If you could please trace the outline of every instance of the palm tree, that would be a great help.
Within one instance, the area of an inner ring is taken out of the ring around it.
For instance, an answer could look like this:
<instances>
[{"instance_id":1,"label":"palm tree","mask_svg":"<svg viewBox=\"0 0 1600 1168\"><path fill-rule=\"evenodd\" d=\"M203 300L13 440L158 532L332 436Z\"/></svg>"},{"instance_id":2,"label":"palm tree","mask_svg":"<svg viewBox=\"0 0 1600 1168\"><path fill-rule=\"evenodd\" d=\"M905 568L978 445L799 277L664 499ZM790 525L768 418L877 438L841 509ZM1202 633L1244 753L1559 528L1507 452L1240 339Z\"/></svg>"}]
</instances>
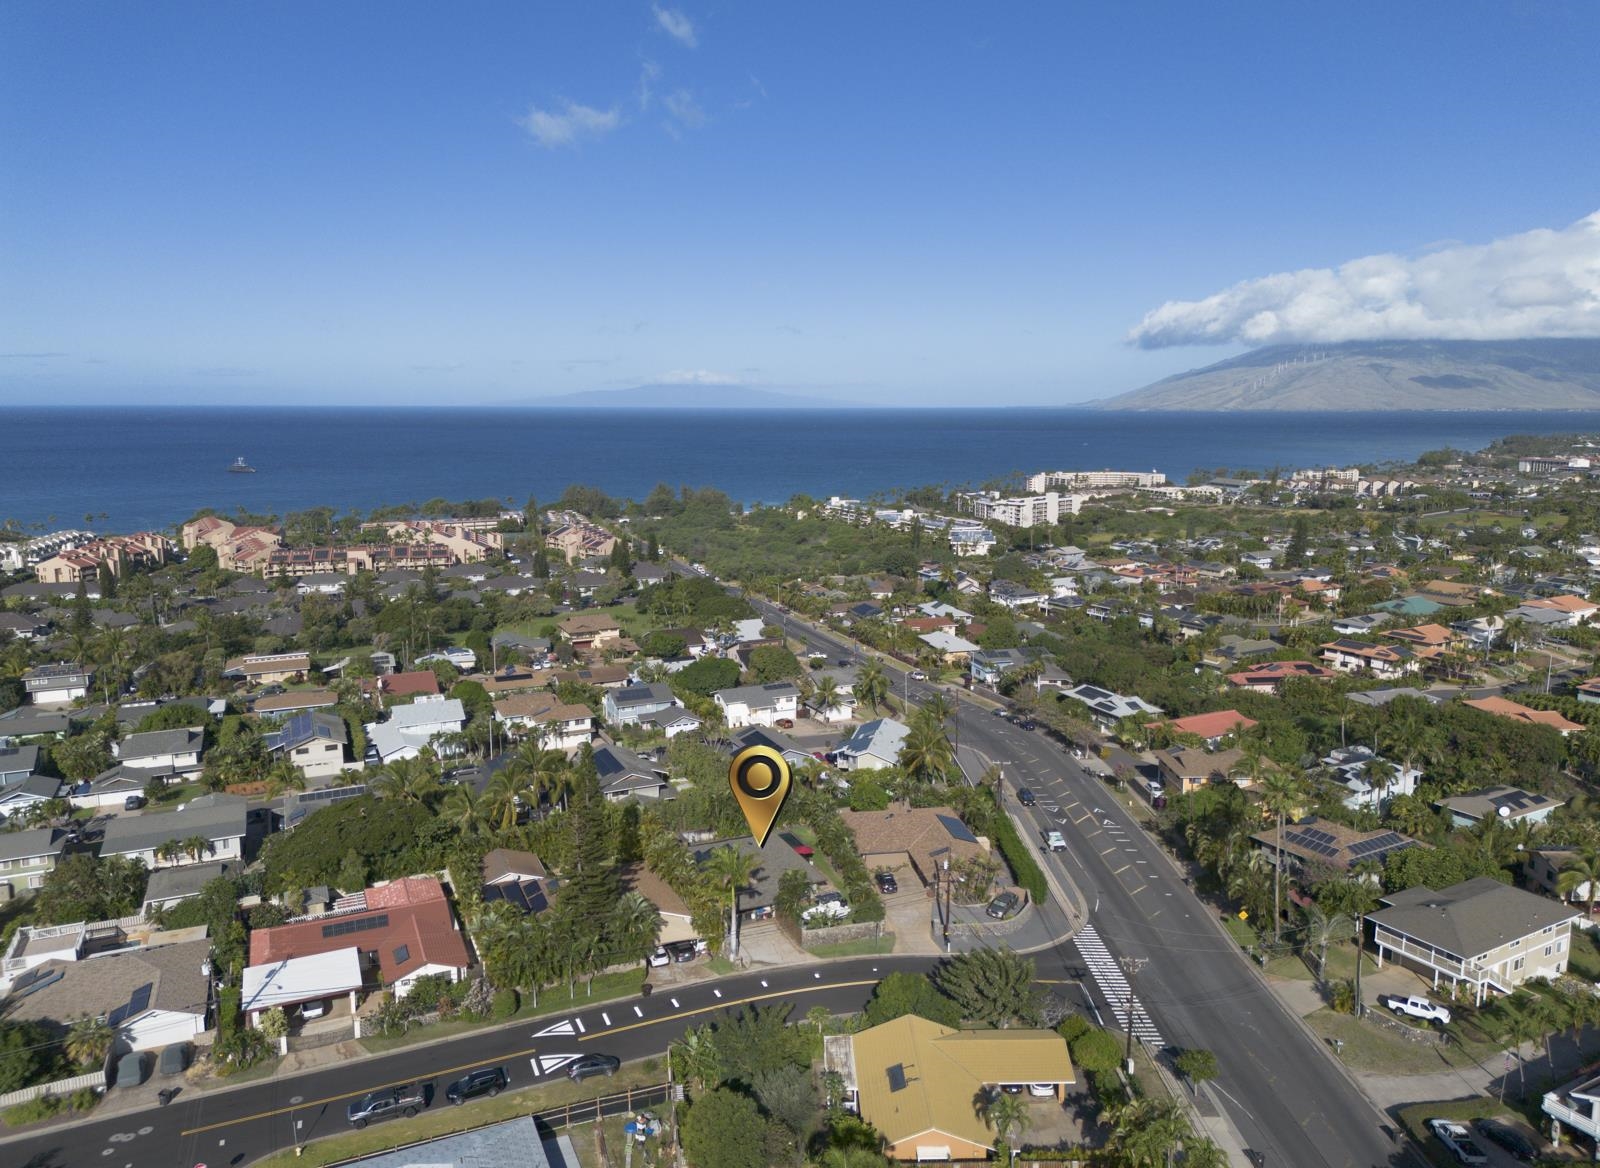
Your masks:
<instances>
[{"instance_id":1,"label":"palm tree","mask_svg":"<svg viewBox=\"0 0 1600 1168\"><path fill-rule=\"evenodd\" d=\"M981 1088L974 1102L976 1112L995 1133L997 1141L1009 1144L1011 1133L1021 1135L1026 1131L1031 1117L1026 1103L1020 1096L1010 1095L998 1089Z\"/></svg>"},{"instance_id":2,"label":"palm tree","mask_svg":"<svg viewBox=\"0 0 1600 1168\"><path fill-rule=\"evenodd\" d=\"M115 1033L104 1018L84 1016L73 1023L65 1040L65 1052L76 1065L93 1067L103 1064L115 1039Z\"/></svg>"},{"instance_id":3,"label":"palm tree","mask_svg":"<svg viewBox=\"0 0 1600 1168\"><path fill-rule=\"evenodd\" d=\"M480 807L488 824L501 832L516 826L519 798L526 788L520 776L509 766L492 775L480 802Z\"/></svg>"},{"instance_id":4,"label":"palm tree","mask_svg":"<svg viewBox=\"0 0 1600 1168\"><path fill-rule=\"evenodd\" d=\"M1558 875L1557 888L1562 895L1569 898L1580 890L1585 894L1586 920L1592 920L1595 905L1600 896L1600 848L1587 847L1570 859Z\"/></svg>"},{"instance_id":5,"label":"palm tree","mask_svg":"<svg viewBox=\"0 0 1600 1168\"><path fill-rule=\"evenodd\" d=\"M1500 1013L1503 1019L1502 1026L1498 1037L1507 1042L1518 1056L1519 1086L1525 1092L1525 1063L1521 1052L1525 1044L1538 1041L1542 1033L1538 1023L1530 1013L1506 1004Z\"/></svg>"},{"instance_id":6,"label":"palm tree","mask_svg":"<svg viewBox=\"0 0 1600 1168\"><path fill-rule=\"evenodd\" d=\"M730 956L736 960L738 953L738 899L740 889L748 884L759 864L756 856L729 845L713 850L705 868L718 886L730 896Z\"/></svg>"},{"instance_id":7,"label":"palm tree","mask_svg":"<svg viewBox=\"0 0 1600 1168\"><path fill-rule=\"evenodd\" d=\"M455 828L464 836L475 835L483 824L483 809L473 789L465 784L451 787L441 807L440 818Z\"/></svg>"},{"instance_id":8,"label":"palm tree","mask_svg":"<svg viewBox=\"0 0 1600 1168\"><path fill-rule=\"evenodd\" d=\"M155 849L155 855L158 859L169 862L174 861L184 854L183 844L176 840L166 840Z\"/></svg>"},{"instance_id":9,"label":"palm tree","mask_svg":"<svg viewBox=\"0 0 1600 1168\"><path fill-rule=\"evenodd\" d=\"M1281 886L1284 863L1283 836L1289 814L1297 808L1303 796L1302 783L1297 777L1282 769L1274 768L1261 782L1261 795L1263 806L1277 818L1276 861L1274 875L1274 942L1281 941Z\"/></svg>"},{"instance_id":10,"label":"palm tree","mask_svg":"<svg viewBox=\"0 0 1600 1168\"><path fill-rule=\"evenodd\" d=\"M840 694L840 687L837 678L830 674L822 674L815 679L812 695L813 707L824 720L838 703Z\"/></svg>"},{"instance_id":11,"label":"palm tree","mask_svg":"<svg viewBox=\"0 0 1600 1168\"><path fill-rule=\"evenodd\" d=\"M1308 912L1307 941L1318 952L1318 967L1317 972L1319 981L1324 979L1327 951L1331 943L1342 940L1351 935L1354 923L1351 918L1342 913L1327 914L1313 905Z\"/></svg>"},{"instance_id":12,"label":"palm tree","mask_svg":"<svg viewBox=\"0 0 1600 1168\"><path fill-rule=\"evenodd\" d=\"M188 855L197 863L214 847L206 837L199 835L193 835L182 840L179 846L182 852Z\"/></svg>"},{"instance_id":13,"label":"palm tree","mask_svg":"<svg viewBox=\"0 0 1600 1168\"><path fill-rule=\"evenodd\" d=\"M889 681L881 660L875 657L870 657L862 664L852 690L860 700L870 705L875 714L889 693Z\"/></svg>"},{"instance_id":14,"label":"palm tree","mask_svg":"<svg viewBox=\"0 0 1600 1168\"><path fill-rule=\"evenodd\" d=\"M927 718L918 718L913 722L906 735L897 761L909 778L931 782L941 779L953 761L953 751L942 727Z\"/></svg>"},{"instance_id":15,"label":"palm tree","mask_svg":"<svg viewBox=\"0 0 1600 1168\"><path fill-rule=\"evenodd\" d=\"M1136 1099L1117 1109L1113 1123L1113 1129L1108 1145L1120 1155L1120 1162L1131 1168L1160 1168L1183 1139L1190 1134L1189 1126L1176 1101L1145 1096Z\"/></svg>"},{"instance_id":16,"label":"palm tree","mask_svg":"<svg viewBox=\"0 0 1600 1168\"><path fill-rule=\"evenodd\" d=\"M627 957L640 960L656 946L663 921L656 906L637 891L626 893L618 903L613 923L616 937Z\"/></svg>"}]
</instances>

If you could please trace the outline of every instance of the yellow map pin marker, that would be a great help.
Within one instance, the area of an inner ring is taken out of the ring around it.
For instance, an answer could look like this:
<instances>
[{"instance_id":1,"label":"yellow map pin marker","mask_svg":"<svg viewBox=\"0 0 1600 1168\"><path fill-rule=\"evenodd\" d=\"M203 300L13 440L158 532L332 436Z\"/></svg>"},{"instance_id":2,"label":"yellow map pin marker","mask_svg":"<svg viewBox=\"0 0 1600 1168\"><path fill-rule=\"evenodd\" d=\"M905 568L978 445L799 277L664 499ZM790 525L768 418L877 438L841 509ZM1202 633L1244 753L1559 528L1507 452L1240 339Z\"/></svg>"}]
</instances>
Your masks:
<instances>
[{"instance_id":1,"label":"yellow map pin marker","mask_svg":"<svg viewBox=\"0 0 1600 1168\"><path fill-rule=\"evenodd\" d=\"M766 746L752 745L736 754L730 765L730 783L733 794L745 817L758 846L763 846L791 789L792 777L789 765L780 752Z\"/></svg>"}]
</instances>

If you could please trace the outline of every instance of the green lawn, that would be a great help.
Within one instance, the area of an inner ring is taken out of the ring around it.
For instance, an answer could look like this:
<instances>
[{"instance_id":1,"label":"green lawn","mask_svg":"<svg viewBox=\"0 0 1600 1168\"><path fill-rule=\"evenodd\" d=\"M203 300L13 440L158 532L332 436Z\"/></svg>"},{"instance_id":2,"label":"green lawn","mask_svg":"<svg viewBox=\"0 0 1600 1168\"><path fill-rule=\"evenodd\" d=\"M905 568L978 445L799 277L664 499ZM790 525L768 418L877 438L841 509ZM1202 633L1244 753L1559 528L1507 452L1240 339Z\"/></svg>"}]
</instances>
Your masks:
<instances>
[{"instance_id":1,"label":"green lawn","mask_svg":"<svg viewBox=\"0 0 1600 1168\"><path fill-rule=\"evenodd\" d=\"M1229 913L1222 918L1222 922L1227 932L1242 948L1249 948L1256 943L1256 932L1254 928L1249 922L1239 920L1235 914Z\"/></svg>"},{"instance_id":2,"label":"green lawn","mask_svg":"<svg viewBox=\"0 0 1600 1168\"><path fill-rule=\"evenodd\" d=\"M1355 1070L1397 1075L1423 1074L1445 1070L1449 1065L1443 1056L1444 1048L1412 1041L1349 1015L1337 1014L1325 1007L1305 1017L1307 1025L1330 1046L1335 1039L1344 1043L1339 1056L1344 1063Z\"/></svg>"},{"instance_id":3,"label":"green lawn","mask_svg":"<svg viewBox=\"0 0 1600 1168\"><path fill-rule=\"evenodd\" d=\"M1397 1114L1401 1123L1420 1145L1431 1163L1442 1166L1454 1166L1456 1162L1426 1126L1428 1120L1436 1118L1450 1119L1470 1125L1472 1120L1480 1118L1496 1118L1524 1129L1523 1135L1541 1134L1540 1144L1546 1124L1536 1107L1531 1115L1520 1113L1510 1105L1485 1096L1469 1099L1411 1105L1401 1109ZM1536 1133L1524 1130L1531 1125Z\"/></svg>"},{"instance_id":4,"label":"green lawn","mask_svg":"<svg viewBox=\"0 0 1600 1168\"><path fill-rule=\"evenodd\" d=\"M1271 975L1299 980L1314 980L1316 976L1316 955L1289 954L1271 959L1266 968ZM1323 980L1332 981L1351 979L1355 976L1355 949L1353 944L1344 944L1329 947ZM1378 968L1375 957L1367 953L1364 957L1363 972L1368 974L1376 972Z\"/></svg>"},{"instance_id":5,"label":"green lawn","mask_svg":"<svg viewBox=\"0 0 1600 1168\"><path fill-rule=\"evenodd\" d=\"M664 1081L664 1071L656 1059L625 1065L612 1079L594 1079L578 1085L561 1076L538 1086L518 1088L519 1076L513 1068L513 1089L495 1098L482 1098L456 1108L439 1101L416 1119L389 1121L361 1131L347 1130L306 1145L302 1156L296 1157L292 1149L255 1162L258 1168L290 1168L291 1164L316 1168L426 1139L464 1131L532 1113L626 1091L630 1087L649 1086ZM620 1142L610 1145L619 1152Z\"/></svg>"},{"instance_id":6,"label":"green lawn","mask_svg":"<svg viewBox=\"0 0 1600 1168\"><path fill-rule=\"evenodd\" d=\"M1572 973L1592 982L1600 980L1600 949L1597 949L1593 933L1580 929L1573 929L1571 937L1569 967Z\"/></svg>"},{"instance_id":7,"label":"green lawn","mask_svg":"<svg viewBox=\"0 0 1600 1168\"><path fill-rule=\"evenodd\" d=\"M854 941L810 946L807 951L816 956L824 958L886 955L893 952L896 937L891 933L886 933L879 937L864 938Z\"/></svg>"}]
</instances>

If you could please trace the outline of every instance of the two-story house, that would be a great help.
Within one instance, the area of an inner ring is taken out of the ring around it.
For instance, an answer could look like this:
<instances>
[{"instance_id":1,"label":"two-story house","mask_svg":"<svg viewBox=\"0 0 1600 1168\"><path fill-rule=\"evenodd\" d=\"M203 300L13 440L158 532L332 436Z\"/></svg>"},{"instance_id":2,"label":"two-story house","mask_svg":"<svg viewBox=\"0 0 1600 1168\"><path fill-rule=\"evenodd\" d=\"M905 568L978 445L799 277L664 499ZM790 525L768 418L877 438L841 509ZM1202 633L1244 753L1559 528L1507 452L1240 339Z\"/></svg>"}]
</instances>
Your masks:
<instances>
[{"instance_id":1,"label":"two-story house","mask_svg":"<svg viewBox=\"0 0 1600 1168\"><path fill-rule=\"evenodd\" d=\"M1394 680L1416 671L1420 666L1420 661L1410 650L1403 646L1373 645L1347 638L1341 638L1320 646L1322 660L1335 670L1348 673L1367 672L1380 679Z\"/></svg>"},{"instance_id":2,"label":"two-story house","mask_svg":"<svg viewBox=\"0 0 1600 1168\"><path fill-rule=\"evenodd\" d=\"M64 662L34 667L25 672L22 678L28 701L36 705L61 705L84 699L93 680L93 672L74 662Z\"/></svg>"},{"instance_id":3,"label":"two-story house","mask_svg":"<svg viewBox=\"0 0 1600 1168\"><path fill-rule=\"evenodd\" d=\"M116 856L139 859L149 868L242 858L246 827L247 801L241 797L219 793L200 796L173 812L114 817L106 826L100 851L101 857Z\"/></svg>"},{"instance_id":4,"label":"two-story house","mask_svg":"<svg viewBox=\"0 0 1600 1168\"><path fill-rule=\"evenodd\" d=\"M572 752L591 740L594 727L594 718L589 706L562 702L553 694L546 692L510 694L494 702L495 717L508 731L519 736L538 733L545 748Z\"/></svg>"},{"instance_id":5,"label":"two-story house","mask_svg":"<svg viewBox=\"0 0 1600 1168\"><path fill-rule=\"evenodd\" d=\"M66 844L66 834L57 828L44 827L0 834L0 881L12 897L38 889L59 861Z\"/></svg>"},{"instance_id":6,"label":"two-story house","mask_svg":"<svg viewBox=\"0 0 1600 1168\"><path fill-rule=\"evenodd\" d=\"M183 781L199 773L201 769L205 735L202 727L191 727L131 734L113 745L113 753L125 767L141 771L164 781Z\"/></svg>"},{"instance_id":7,"label":"two-story house","mask_svg":"<svg viewBox=\"0 0 1600 1168\"><path fill-rule=\"evenodd\" d=\"M349 735L344 719L336 713L315 710L294 714L278 731L266 735L266 744L270 752L286 759L296 767L308 782L336 777L348 770L360 770L364 764L359 760L349 760L347 754Z\"/></svg>"},{"instance_id":8,"label":"two-story house","mask_svg":"<svg viewBox=\"0 0 1600 1168\"><path fill-rule=\"evenodd\" d=\"M607 722L614 726L637 725L642 717L681 704L667 685L661 682L654 682L615 689L606 691L602 698L602 712Z\"/></svg>"},{"instance_id":9,"label":"two-story house","mask_svg":"<svg viewBox=\"0 0 1600 1168\"><path fill-rule=\"evenodd\" d=\"M714 692L713 700L722 711L726 725L730 728L738 728L750 725L774 726L780 719L794 719L798 713L801 693L792 682L774 682L763 684L735 687Z\"/></svg>"},{"instance_id":10,"label":"two-story house","mask_svg":"<svg viewBox=\"0 0 1600 1168\"><path fill-rule=\"evenodd\" d=\"M413 703L391 707L387 721L365 725L368 741L368 762L387 763L394 760L416 758L425 747L432 745L438 750L440 739L460 732L466 723L466 714L460 699L438 697L419 697Z\"/></svg>"}]
</instances>

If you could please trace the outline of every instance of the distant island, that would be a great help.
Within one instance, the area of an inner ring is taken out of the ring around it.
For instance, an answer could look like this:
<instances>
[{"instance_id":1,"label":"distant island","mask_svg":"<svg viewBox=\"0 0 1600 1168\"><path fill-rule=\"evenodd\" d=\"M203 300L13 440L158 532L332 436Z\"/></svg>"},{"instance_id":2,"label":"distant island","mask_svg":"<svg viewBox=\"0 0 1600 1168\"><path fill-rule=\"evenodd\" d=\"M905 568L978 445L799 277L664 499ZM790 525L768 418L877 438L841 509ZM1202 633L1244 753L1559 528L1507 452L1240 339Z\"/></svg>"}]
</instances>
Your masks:
<instances>
[{"instance_id":1,"label":"distant island","mask_svg":"<svg viewBox=\"0 0 1600 1168\"><path fill-rule=\"evenodd\" d=\"M686 383L661 383L609 390L593 390L520 400L503 404L531 408L591 409L838 409L860 407L863 403L845 400L808 396L737 385Z\"/></svg>"},{"instance_id":2,"label":"distant island","mask_svg":"<svg viewBox=\"0 0 1600 1168\"><path fill-rule=\"evenodd\" d=\"M1600 410L1600 339L1543 339L1518 341L1378 341L1315 346L1273 345L1203 368L1171 376L1146 387L1094 403L1097 408L1110 410L1283 411L1332 410Z\"/></svg>"}]
</instances>

